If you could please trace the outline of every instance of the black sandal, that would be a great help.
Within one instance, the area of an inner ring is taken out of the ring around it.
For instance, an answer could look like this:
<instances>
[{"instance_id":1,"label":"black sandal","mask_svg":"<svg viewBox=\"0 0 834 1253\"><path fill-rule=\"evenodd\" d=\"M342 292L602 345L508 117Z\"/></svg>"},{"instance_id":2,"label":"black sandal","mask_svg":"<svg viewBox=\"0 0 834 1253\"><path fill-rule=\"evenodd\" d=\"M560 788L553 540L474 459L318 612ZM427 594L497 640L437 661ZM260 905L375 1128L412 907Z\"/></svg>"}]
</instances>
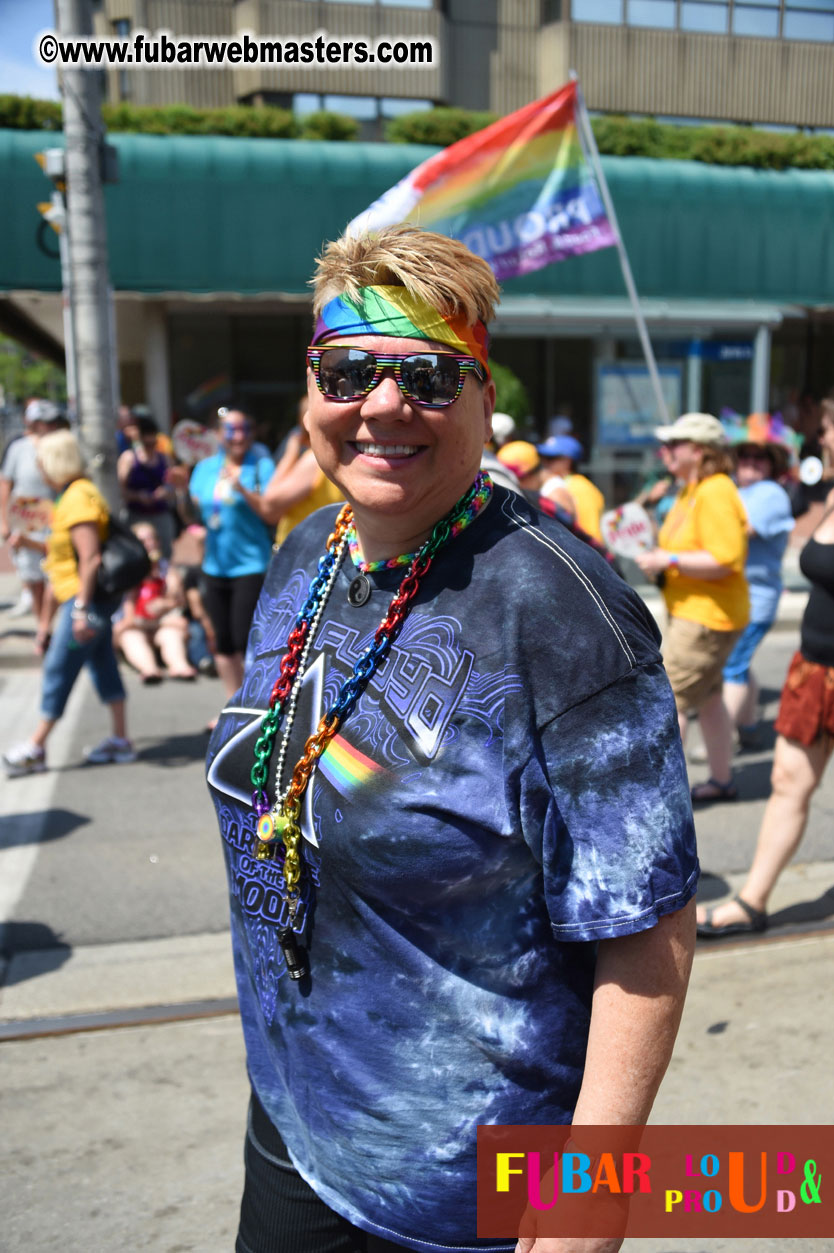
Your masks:
<instances>
[{"instance_id":1,"label":"black sandal","mask_svg":"<svg viewBox=\"0 0 834 1253\"><path fill-rule=\"evenodd\" d=\"M738 790L732 779L724 784L711 777L705 781L693 786L690 793L692 803L701 805L715 803L736 801L739 795ZM701 789L711 789L710 794L701 794Z\"/></svg>"},{"instance_id":2,"label":"black sandal","mask_svg":"<svg viewBox=\"0 0 834 1253\"><path fill-rule=\"evenodd\" d=\"M766 913L753 907L738 894L732 898L733 902L738 904L748 918L744 920L717 925L712 921L714 910L709 910L705 922L697 924L697 934L700 939L712 939L739 934L757 934L765 931L768 925L768 918Z\"/></svg>"}]
</instances>

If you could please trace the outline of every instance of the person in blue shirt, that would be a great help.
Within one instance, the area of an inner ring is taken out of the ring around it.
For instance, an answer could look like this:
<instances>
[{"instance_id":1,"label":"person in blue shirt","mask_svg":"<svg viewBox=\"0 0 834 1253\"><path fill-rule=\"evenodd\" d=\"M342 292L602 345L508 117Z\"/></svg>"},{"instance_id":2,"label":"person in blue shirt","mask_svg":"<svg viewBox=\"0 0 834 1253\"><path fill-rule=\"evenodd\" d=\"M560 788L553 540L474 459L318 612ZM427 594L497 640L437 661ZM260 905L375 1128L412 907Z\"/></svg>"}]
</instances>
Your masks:
<instances>
[{"instance_id":1,"label":"person in blue shirt","mask_svg":"<svg viewBox=\"0 0 834 1253\"><path fill-rule=\"evenodd\" d=\"M274 469L271 458L253 452L253 422L242 410L226 410L220 428L222 447L218 453L197 463L191 475L189 490L192 507L206 528L203 564L203 600L216 636L215 664L228 698L241 686L246 640L272 551L272 532L261 516L261 497Z\"/></svg>"},{"instance_id":2,"label":"person in blue shirt","mask_svg":"<svg viewBox=\"0 0 834 1253\"><path fill-rule=\"evenodd\" d=\"M794 522L790 498L775 478L785 465L784 451L775 444L744 442L734 449L737 465L736 480L749 523L749 544L745 572L749 589L751 610L749 622L725 664L723 672L723 695L725 704L736 727L740 749L756 749L761 747L757 722L758 685L751 669L754 654L775 621L782 588L781 565Z\"/></svg>"},{"instance_id":3,"label":"person in blue shirt","mask_svg":"<svg viewBox=\"0 0 834 1253\"><path fill-rule=\"evenodd\" d=\"M675 1041L694 943L694 896L698 869L687 779L673 698L659 655L659 633L643 602L588 545L479 470L495 401L486 328L499 294L494 275L462 242L403 225L331 243L318 266L305 424L318 463L349 504L324 507L295 526L272 560L250 634L243 687L222 713L208 749L208 781L217 811L228 875L233 952L252 1092L237 1253L447 1253L477 1250L512 1253L516 1240L476 1238L477 1124L641 1124L648 1114ZM565 1241L524 1238L520 1253L565 1253ZM614 1253L621 1241L584 1240L583 1253Z\"/></svg>"}]
</instances>

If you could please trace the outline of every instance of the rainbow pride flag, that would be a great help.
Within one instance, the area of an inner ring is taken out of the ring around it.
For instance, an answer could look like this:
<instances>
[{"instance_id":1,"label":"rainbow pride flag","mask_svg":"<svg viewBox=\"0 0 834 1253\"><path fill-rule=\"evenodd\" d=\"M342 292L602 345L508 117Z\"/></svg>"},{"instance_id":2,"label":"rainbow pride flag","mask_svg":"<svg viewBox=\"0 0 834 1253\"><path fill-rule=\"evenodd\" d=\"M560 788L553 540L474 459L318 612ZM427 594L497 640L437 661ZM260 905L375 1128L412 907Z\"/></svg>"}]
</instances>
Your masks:
<instances>
[{"instance_id":1,"label":"rainbow pride flag","mask_svg":"<svg viewBox=\"0 0 834 1253\"><path fill-rule=\"evenodd\" d=\"M561 260L614 245L617 237L606 215L599 190L584 153L577 124L577 86L574 82L456 143L421 164L350 223L348 230L354 234L405 221L462 240L470 249L488 261L499 281L534 271Z\"/></svg>"}]
</instances>

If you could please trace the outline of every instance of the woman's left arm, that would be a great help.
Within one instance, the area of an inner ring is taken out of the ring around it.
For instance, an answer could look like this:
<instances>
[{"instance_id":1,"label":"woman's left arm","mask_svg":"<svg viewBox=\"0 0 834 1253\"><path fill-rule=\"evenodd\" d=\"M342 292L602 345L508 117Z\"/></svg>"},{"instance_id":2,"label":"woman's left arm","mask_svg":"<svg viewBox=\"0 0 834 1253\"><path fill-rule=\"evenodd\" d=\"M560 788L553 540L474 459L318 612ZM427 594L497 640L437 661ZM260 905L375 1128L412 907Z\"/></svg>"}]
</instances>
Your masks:
<instances>
[{"instance_id":1,"label":"woman's left arm","mask_svg":"<svg viewBox=\"0 0 834 1253\"><path fill-rule=\"evenodd\" d=\"M582 1084L571 1126L642 1125L647 1122L657 1092L668 1065L679 1026L695 944L695 899L679 911L662 917L653 929L599 943L588 1045ZM616 1253L623 1241L617 1237L577 1238L543 1237L518 1240L517 1253Z\"/></svg>"},{"instance_id":2,"label":"woman's left arm","mask_svg":"<svg viewBox=\"0 0 834 1253\"><path fill-rule=\"evenodd\" d=\"M94 599L97 573L101 563L101 546L96 522L83 522L70 528L70 538L77 555L79 583L79 590L73 606L73 635L78 642L85 642L93 637L95 629L90 627L88 621L89 611Z\"/></svg>"},{"instance_id":3,"label":"woman's left arm","mask_svg":"<svg viewBox=\"0 0 834 1253\"><path fill-rule=\"evenodd\" d=\"M637 564L645 574L656 575L669 569L674 566L683 574L690 577L708 581L717 581L727 577L733 573L733 567L720 562L707 550L673 553L659 547L640 555L636 559Z\"/></svg>"},{"instance_id":4,"label":"woman's left arm","mask_svg":"<svg viewBox=\"0 0 834 1253\"><path fill-rule=\"evenodd\" d=\"M664 916L649 930L599 942L589 1036L583 1080L573 1120L574 1124L645 1124L672 1053L683 1008L695 944L695 899L678 911Z\"/></svg>"}]
</instances>

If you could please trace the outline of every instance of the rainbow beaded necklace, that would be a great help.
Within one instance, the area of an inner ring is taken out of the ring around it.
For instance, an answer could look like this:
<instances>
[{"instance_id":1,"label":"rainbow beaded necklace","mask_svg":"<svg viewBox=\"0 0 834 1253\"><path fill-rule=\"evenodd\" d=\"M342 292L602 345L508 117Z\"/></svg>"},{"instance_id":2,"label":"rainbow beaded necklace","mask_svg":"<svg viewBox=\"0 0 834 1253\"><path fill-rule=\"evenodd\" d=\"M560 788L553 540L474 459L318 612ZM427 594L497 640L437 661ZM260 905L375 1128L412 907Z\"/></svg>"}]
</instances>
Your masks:
<instances>
[{"instance_id":1,"label":"rainbow beaded necklace","mask_svg":"<svg viewBox=\"0 0 834 1253\"><path fill-rule=\"evenodd\" d=\"M368 648L354 665L353 673L342 685L333 703L321 719L315 732L308 738L285 793L270 805L266 790L270 757L296 684L300 684L313 635L344 556L353 524L352 509L347 505L340 511L306 598L290 633L254 752L255 759L250 777L253 787L252 804L257 816L255 855L258 860L276 860L281 866L285 886L284 897L291 925L278 933L291 978L300 979L307 972L292 934L304 930L304 911L301 898L302 862L300 816L302 800L317 763L389 651L400 630L423 580L439 551L464 530L485 507L491 497L492 481L480 471L472 486L445 517L436 524L427 540L416 554L386 562L368 563L365 570L395 568L407 560L409 566Z\"/></svg>"},{"instance_id":2,"label":"rainbow beaded necklace","mask_svg":"<svg viewBox=\"0 0 834 1253\"><path fill-rule=\"evenodd\" d=\"M352 519L345 533L351 557L356 567L363 573L377 572L388 569L394 569L410 565L418 553L410 553L392 558L367 562L362 559L358 540ZM456 538L484 508L491 496L492 483L487 474L481 472L475 482L476 492L465 512L454 517L450 523L450 539Z\"/></svg>"}]
</instances>

